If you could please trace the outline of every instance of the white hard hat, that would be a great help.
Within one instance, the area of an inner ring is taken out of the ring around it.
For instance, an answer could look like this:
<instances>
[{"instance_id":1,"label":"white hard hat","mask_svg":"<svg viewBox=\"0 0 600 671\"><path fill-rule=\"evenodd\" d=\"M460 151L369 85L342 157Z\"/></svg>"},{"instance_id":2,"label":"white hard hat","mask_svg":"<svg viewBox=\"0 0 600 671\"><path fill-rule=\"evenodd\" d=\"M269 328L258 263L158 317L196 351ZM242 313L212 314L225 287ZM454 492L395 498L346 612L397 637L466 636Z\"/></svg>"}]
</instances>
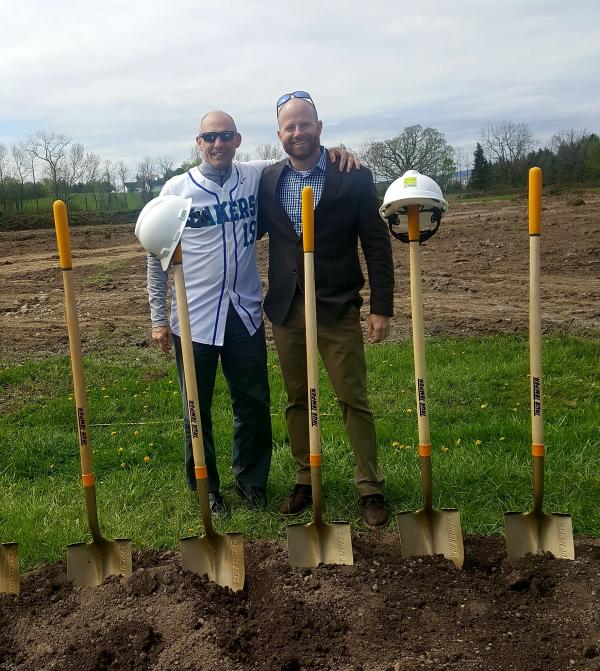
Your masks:
<instances>
[{"instance_id":1,"label":"white hard hat","mask_svg":"<svg viewBox=\"0 0 600 671\"><path fill-rule=\"evenodd\" d=\"M444 199L441 189L433 179L414 170L409 170L389 186L385 194L383 204L379 211L385 221L392 214L407 215L407 205L419 205L422 212L438 209L444 212L448 209L448 202Z\"/></svg>"},{"instance_id":2,"label":"white hard hat","mask_svg":"<svg viewBox=\"0 0 600 671\"><path fill-rule=\"evenodd\" d=\"M409 170L391 184L386 191L382 205L379 211L381 217L390 227L390 232L403 241L409 240L404 234L398 234L393 230L393 226L399 225L400 221L405 221L408 213L407 209L408 205L419 205L420 225L435 224L434 228L430 231L421 231L421 241L426 240L437 231L442 215L448 208L448 202L444 199L441 189L433 179L414 170Z\"/></svg>"},{"instance_id":3,"label":"white hard hat","mask_svg":"<svg viewBox=\"0 0 600 671\"><path fill-rule=\"evenodd\" d=\"M167 270L172 256L179 242L191 209L192 199L173 195L163 195L150 200L141 211L136 222L135 235L147 251L156 255L160 260L163 270Z\"/></svg>"}]
</instances>

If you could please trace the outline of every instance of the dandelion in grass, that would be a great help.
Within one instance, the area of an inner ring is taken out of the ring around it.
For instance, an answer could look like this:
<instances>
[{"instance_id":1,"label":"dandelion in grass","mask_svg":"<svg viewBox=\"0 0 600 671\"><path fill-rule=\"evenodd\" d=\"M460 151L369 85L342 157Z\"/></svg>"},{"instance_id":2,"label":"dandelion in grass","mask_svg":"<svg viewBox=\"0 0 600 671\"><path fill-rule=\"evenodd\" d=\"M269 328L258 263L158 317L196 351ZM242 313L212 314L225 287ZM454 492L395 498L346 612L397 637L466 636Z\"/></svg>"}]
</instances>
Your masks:
<instances>
[{"instance_id":1,"label":"dandelion in grass","mask_svg":"<svg viewBox=\"0 0 600 671\"><path fill-rule=\"evenodd\" d=\"M501 442L505 441L505 437L504 436L500 436L502 437L499 437L499 441Z\"/></svg>"},{"instance_id":2,"label":"dandelion in grass","mask_svg":"<svg viewBox=\"0 0 600 671\"><path fill-rule=\"evenodd\" d=\"M137 436L138 434L139 436L139 430L138 432L137 430L133 432L133 435Z\"/></svg>"},{"instance_id":3,"label":"dandelion in grass","mask_svg":"<svg viewBox=\"0 0 600 671\"><path fill-rule=\"evenodd\" d=\"M443 445L442 445L440 449L441 449L441 451L446 453L447 452L449 451L449 448Z\"/></svg>"},{"instance_id":4,"label":"dandelion in grass","mask_svg":"<svg viewBox=\"0 0 600 671\"><path fill-rule=\"evenodd\" d=\"M110 435L113 436L117 435L117 432L116 431L112 431Z\"/></svg>"},{"instance_id":5,"label":"dandelion in grass","mask_svg":"<svg viewBox=\"0 0 600 671\"><path fill-rule=\"evenodd\" d=\"M149 447L154 447L154 443L152 441L150 444L149 442Z\"/></svg>"},{"instance_id":6,"label":"dandelion in grass","mask_svg":"<svg viewBox=\"0 0 600 671\"><path fill-rule=\"evenodd\" d=\"M455 440L455 445L457 446L461 445L462 440L461 439L460 437Z\"/></svg>"},{"instance_id":7,"label":"dandelion in grass","mask_svg":"<svg viewBox=\"0 0 600 671\"><path fill-rule=\"evenodd\" d=\"M413 409L412 408L408 408L404 411L409 414L413 412Z\"/></svg>"},{"instance_id":8,"label":"dandelion in grass","mask_svg":"<svg viewBox=\"0 0 600 671\"><path fill-rule=\"evenodd\" d=\"M144 456L143 460L145 463L149 463L151 461L151 457L149 455L145 455L147 456Z\"/></svg>"},{"instance_id":9,"label":"dandelion in grass","mask_svg":"<svg viewBox=\"0 0 600 671\"><path fill-rule=\"evenodd\" d=\"M119 447L117 451L118 451L119 454L123 452L124 450L124 448L123 447Z\"/></svg>"},{"instance_id":10,"label":"dandelion in grass","mask_svg":"<svg viewBox=\"0 0 600 671\"><path fill-rule=\"evenodd\" d=\"M481 409L486 409L488 406L488 404L486 403L482 404L480 406Z\"/></svg>"},{"instance_id":11,"label":"dandelion in grass","mask_svg":"<svg viewBox=\"0 0 600 671\"><path fill-rule=\"evenodd\" d=\"M482 441L478 439L474 441L474 443L477 447L478 446L482 444Z\"/></svg>"},{"instance_id":12,"label":"dandelion in grass","mask_svg":"<svg viewBox=\"0 0 600 671\"><path fill-rule=\"evenodd\" d=\"M108 399L109 397L109 395L103 395L103 398Z\"/></svg>"},{"instance_id":13,"label":"dandelion in grass","mask_svg":"<svg viewBox=\"0 0 600 671\"><path fill-rule=\"evenodd\" d=\"M121 462L120 467L121 469L125 469L126 468L126 464L125 462Z\"/></svg>"},{"instance_id":14,"label":"dandelion in grass","mask_svg":"<svg viewBox=\"0 0 600 671\"><path fill-rule=\"evenodd\" d=\"M393 441L392 443L392 447L395 448L402 448L401 444L397 441Z\"/></svg>"}]
</instances>

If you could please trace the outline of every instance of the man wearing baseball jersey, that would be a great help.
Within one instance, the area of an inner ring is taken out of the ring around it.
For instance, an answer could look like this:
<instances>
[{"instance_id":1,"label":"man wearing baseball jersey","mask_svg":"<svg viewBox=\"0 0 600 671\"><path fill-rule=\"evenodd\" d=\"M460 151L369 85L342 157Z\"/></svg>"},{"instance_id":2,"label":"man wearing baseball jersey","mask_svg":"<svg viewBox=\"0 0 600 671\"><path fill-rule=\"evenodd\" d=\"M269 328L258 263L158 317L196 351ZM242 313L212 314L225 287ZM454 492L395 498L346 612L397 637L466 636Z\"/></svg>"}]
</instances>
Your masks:
<instances>
[{"instance_id":1,"label":"man wearing baseball jersey","mask_svg":"<svg viewBox=\"0 0 600 671\"><path fill-rule=\"evenodd\" d=\"M204 115L196 141L202 153L202 164L168 180L161 191L161 195L171 194L192 198L192 207L182 237L183 265L190 317L211 508L214 514L226 515L227 510L221 494L212 429L211 408L218 358L230 391L234 419L232 456L236 490L248 508L264 508L266 504L266 487L272 452L272 442L265 334L262 318L262 290L256 262L256 224L257 196L262 170L273 161L253 161L242 163L233 160L242 139L231 116L220 110ZM184 380L178 316L175 295L172 300L170 326L166 307L167 273L163 272L158 257L148 254L148 289L151 312L152 338L166 352L170 350L172 335L184 405L184 420L186 439L186 476L190 490L196 487Z\"/></svg>"}]
</instances>

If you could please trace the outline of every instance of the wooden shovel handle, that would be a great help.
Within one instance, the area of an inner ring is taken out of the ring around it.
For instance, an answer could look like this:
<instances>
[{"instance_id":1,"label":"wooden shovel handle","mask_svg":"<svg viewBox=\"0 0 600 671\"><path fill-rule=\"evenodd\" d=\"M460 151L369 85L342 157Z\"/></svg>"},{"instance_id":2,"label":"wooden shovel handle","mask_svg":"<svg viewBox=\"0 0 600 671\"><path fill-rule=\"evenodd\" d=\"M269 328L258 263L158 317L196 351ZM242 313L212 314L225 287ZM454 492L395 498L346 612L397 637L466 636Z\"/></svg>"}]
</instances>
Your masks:
<instances>
[{"instance_id":1,"label":"wooden shovel handle","mask_svg":"<svg viewBox=\"0 0 600 671\"><path fill-rule=\"evenodd\" d=\"M322 512L321 505L321 477L322 459L320 439L319 404L318 366L317 359L317 329L315 283L314 266L314 202L313 189L308 186L302 189L302 229L304 252L304 287L305 309L306 350L307 370L309 439L313 509L316 519L320 520Z\"/></svg>"},{"instance_id":2,"label":"wooden shovel handle","mask_svg":"<svg viewBox=\"0 0 600 671\"><path fill-rule=\"evenodd\" d=\"M182 262L183 262L181 243L178 243L172 258L180 332L185 387L188 406L188 410L196 483L203 523L207 534L212 534L213 527L208 494L208 477L205 459L200 412L200 407L195 364L187 298Z\"/></svg>"},{"instance_id":3,"label":"wooden shovel handle","mask_svg":"<svg viewBox=\"0 0 600 671\"><path fill-rule=\"evenodd\" d=\"M418 436L421 473L421 480L425 509L430 510L432 506L432 481L430 432L428 417L428 395L425 359L421 266L420 243L419 210L418 205L409 205L408 210L408 225L410 268L411 313L413 344L418 429Z\"/></svg>"},{"instance_id":4,"label":"wooden shovel handle","mask_svg":"<svg viewBox=\"0 0 600 671\"><path fill-rule=\"evenodd\" d=\"M82 476L84 487L92 487L94 483L91 443L89 429L87 399L83 375L82 362L81 341L72 274L72 263L67 211L66 204L62 201L58 200L53 203L56 235L65 292L65 305L73 380Z\"/></svg>"}]
</instances>

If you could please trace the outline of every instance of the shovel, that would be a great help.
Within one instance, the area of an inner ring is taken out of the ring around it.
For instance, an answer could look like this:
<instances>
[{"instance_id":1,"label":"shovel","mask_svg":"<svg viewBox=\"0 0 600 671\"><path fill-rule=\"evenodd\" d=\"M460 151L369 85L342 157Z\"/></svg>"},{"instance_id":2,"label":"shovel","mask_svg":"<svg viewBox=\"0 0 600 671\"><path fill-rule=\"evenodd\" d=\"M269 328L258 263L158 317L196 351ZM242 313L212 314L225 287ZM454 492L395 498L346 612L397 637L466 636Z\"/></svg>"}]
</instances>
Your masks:
<instances>
[{"instance_id":1,"label":"shovel","mask_svg":"<svg viewBox=\"0 0 600 671\"><path fill-rule=\"evenodd\" d=\"M509 512L504 515L505 531L509 560L513 564L526 555L550 552L558 559L574 559L574 547L571 516L563 513L544 514L542 510L543 504L544 476L544 457L545 451L543 430L542 385L541 309L540 292L540 254L542 171L538 166L529 170L529 228L530 250L530 293L529 316L530 358L530 387L532 438L533 484L533 508L529 513Z\"/></svg>"},{"instance_id":2,"label":"shovel","mask_svg":"<svg viewBox=\"0 0 600 671\"><path fill-rule=\"evenodd\" d=\"M66 204L57 199L53 204L54 219L65 292L65 303L74 389L80 458L88 524L92 535L92 542L71 544L67 547L67 578L78 586L87 587L99 586L109 575L131 576L132 571L132 559L131 542L127 539L108 540L103 537L99 529L89 427L86 391L83 376L80 333L75 303L70 244Z\"/></svg>"},{"instance_id":3,"label":"shovel","mask_svg":"<svg viewBox=\"0 0 600 671\"><path fill-rule=\"evenodd\" d=\"M433 510L432 505L432 479L431 450L428 413L426 372L424 350L423 308L422 303L419 210L419 205L408 205L408 231L410 262L411 308L418 424L419 453L423 499L423 508L413 512L408 511L400 513L397 518L399 527L402 553L404 557L441 554L447 559L452 561L457 568L461 568L464 560L464 552L459 510L453 509Z\"/></svg>"},{"instance_id":4,"label":"shovel","mask_svg":"<svg viewBox=\"0 0 600 671\"><path fill-rule=\"evenodd\" d=\"M173 255L173 264L178 314L179 318L184 374L196 477L197 491L205 534L200 537L196 536L181 538L182 567L186 570L202 575L207 575L208 579L223 587L228 587L235 591L243 590L245 577L243 538L241 533L217 533L213 526L209 502L207 472L203 445L194 357L186 291L182 263L182 253L181 244L178 245Z\"/></svg>"},{"instance_id":5,"label":"shovel","mask_svg":"<svg viewBox=\"0 0 600 671\"><path fill-rule=\"evenodd\" d=\"M319 563L353 565L350 525L343 522L325 523L322 517L322 481L321 477L322 461L319 422L319 400L317 354L317 335L314 266L314 208L313 189L305 186L302 191L302 218L304 254L304 280L306 347L309 417L309 433L312 500L314 520L307 524L294 524L287 526L288 551L290 564L296 567L316 567Z\"/></svg>"},{"instance_id":6,"label":"shovel","mask_svg":"<svg viewBox=\"0 0 600 671\"><path fill-rule=\"evenodd\" d=\"M0 545L0 593L12 593L18 595L20 590L19 567L19 552L17 543L4 543Z\"/></svg>"}]
</instances>

